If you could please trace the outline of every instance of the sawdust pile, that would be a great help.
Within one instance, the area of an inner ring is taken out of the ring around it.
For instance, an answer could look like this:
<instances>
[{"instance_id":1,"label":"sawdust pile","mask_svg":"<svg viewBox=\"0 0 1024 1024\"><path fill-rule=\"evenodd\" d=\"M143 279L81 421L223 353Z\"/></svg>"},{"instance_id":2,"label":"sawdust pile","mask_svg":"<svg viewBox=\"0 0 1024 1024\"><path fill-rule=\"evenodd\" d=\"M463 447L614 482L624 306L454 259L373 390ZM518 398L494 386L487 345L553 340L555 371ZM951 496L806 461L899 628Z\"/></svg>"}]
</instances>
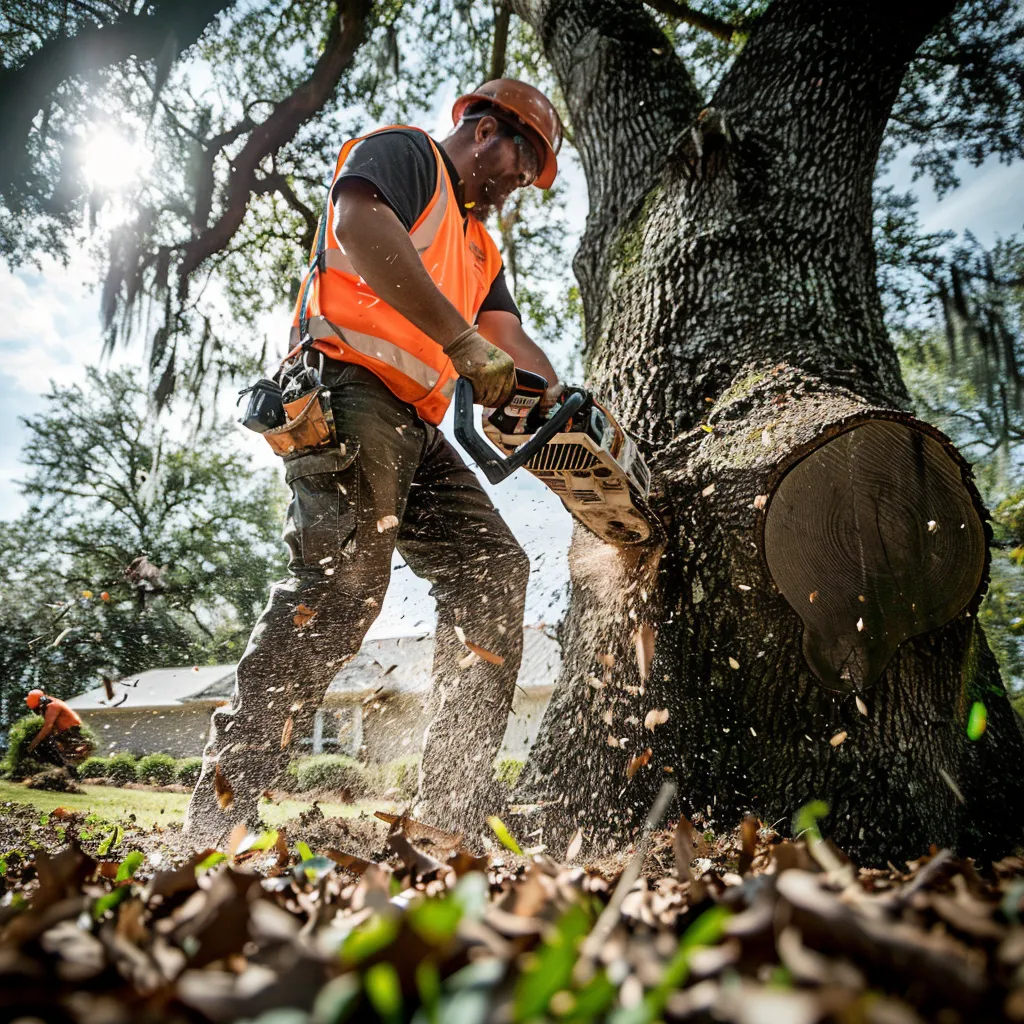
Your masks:
<instances>
[{"instance_id":1,"label":"sawdust pile","mask_svg":"<svg viewBox=\"0 0 1024 1024\"><path fill-rule=\"evenodd\" d=\"M458 837L404 818L386 822L298 821L262 836L235 835L226 851L185 854L176 829L97 836L81 815L59 809L41 823L38 813L6 805L6 841L20 833L23 851L3 857L5 892L0 909L0 1016L85 1022L262 1020L283 1022L390 1021L682 1021L799 1024L833 1021L896 1024L1024 1019L1024 860L1014 856L985 867L936 850L902 869L859 871L825 840L790 842L750 819L732 836L712 837L685 820L673 831L652 833L630 859L567 867L547 851L526 856L497 847L480 857L464 849Z\"/></svg>"}]
</instances>

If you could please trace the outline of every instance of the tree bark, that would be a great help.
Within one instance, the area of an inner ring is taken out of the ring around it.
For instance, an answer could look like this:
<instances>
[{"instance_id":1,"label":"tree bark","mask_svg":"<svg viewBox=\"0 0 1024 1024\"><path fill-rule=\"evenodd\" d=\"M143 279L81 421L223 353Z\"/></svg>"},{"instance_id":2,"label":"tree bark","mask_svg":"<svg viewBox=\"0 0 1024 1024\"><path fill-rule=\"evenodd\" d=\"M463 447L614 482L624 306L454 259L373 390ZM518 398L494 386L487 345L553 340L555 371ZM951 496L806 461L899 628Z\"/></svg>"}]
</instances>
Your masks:
<instances>
[{"instance_id":1,"label":"tree bark","mask_svg":"<svg viewBox=\"0 0 1024 1024\"><path fill-rule=\"evenodd\" d=\"M828 833L862 864L918 856L932 843L997 855L1021 838L1024 792L1018 771L1024 740L975 617L987 570L985 515L966 464L942 435L912 418L895 354L884 327L871 236L872 180L885 122L914 49L952 5L779 0L763 16L709 106L703 110L684 69L638 4L518 0L515 10L534 25L566 95L591 194L590 216L575 266L585 301L588 382L641 441L655 478L652 502L667 527L664 550L606 547L577 527L570 556L572 600L563 632L564 668L526 771L520 799L543 803L549 831L584 829L596 846L620 842L638 825L665 775L677 778L683 810L728 828L747 810L776 825L813 798L829 801ZM987 706L989 729L976 741L966 737L967 716L976 699Z\"/></svg>"}]
</instances>

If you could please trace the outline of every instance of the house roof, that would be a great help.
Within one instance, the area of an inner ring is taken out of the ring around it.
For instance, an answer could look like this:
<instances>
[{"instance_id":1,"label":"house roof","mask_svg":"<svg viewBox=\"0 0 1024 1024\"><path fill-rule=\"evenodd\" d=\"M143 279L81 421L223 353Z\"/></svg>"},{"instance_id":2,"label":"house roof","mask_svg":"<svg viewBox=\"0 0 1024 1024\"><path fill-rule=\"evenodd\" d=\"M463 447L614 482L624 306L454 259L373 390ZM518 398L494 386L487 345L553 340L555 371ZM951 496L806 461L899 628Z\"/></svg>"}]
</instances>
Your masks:
<instances>
[{"instance_id":1,"label":"house roof","mask_svg":"<svg viewBox=\"0 0 1024 1024\"><path fill-rule=\"evenodd\" d=\"M76 710L92 710L109 709L116 706L134 709L179 706L189 701L221 699L215 696L207 696L207 691L224 689L229 696L234 684L235 667L231 665L180 667L153 669L125 677L113 683L114 698L110 700L103 686L71 699L67 703Z\"/></svg>"},{"instance_id":2,"label":"house roof","mask_svg":"<svg viewBox=\"0 0 1024 1024\"><path fill-rule=\"evenodd\" d=\"M434 644L433 634L383 638L364 642L358 654L339 671L330 684L327 698L335 700L359 699L372 693L421 694L430 689ZM129 710L179 706L189 703L222 701L230 698L235 683L235 665L154 669L113 682L114 698L109 701L105 687L100 687L67 701L76 710L94 711L119 707ZM549 692L562 667L559 644L536 626L524 629L524 652L517 685L529 692Z\"/></svg>"}]
</instances>

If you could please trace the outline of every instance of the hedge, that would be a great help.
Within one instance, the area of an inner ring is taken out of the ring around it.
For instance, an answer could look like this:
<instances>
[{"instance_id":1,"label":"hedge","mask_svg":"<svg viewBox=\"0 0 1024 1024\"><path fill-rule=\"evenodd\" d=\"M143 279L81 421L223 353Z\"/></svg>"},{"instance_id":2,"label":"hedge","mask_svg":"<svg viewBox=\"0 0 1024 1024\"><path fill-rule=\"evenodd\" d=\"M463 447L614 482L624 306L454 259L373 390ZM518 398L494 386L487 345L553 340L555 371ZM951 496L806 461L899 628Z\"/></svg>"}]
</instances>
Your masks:
<instances>
[{"instance_id":1,"label":"hedge","mask_svg":"<svg viewBox=\"0 0 1024 1024\"><path fill-rule=\"evenodd\" d=\"M79 767L78 771L81 778L106 778L108 774L110 758L95 755L85 759Z\"/></svg>"},{"instance_id":2,"label":"hedge","mask_svg":"<svg viewBox=\"0 0 1024 1024\"><path fill-rule=\"evenodd\" d=\"M181 759L177 763L176 781L180 784L194 786L198 781L201 771L203 761L202 757L190 757Z\"/></svg>"},{"instance_id":3,"label":"hedge","mask_svg":"<svg viewBox=\"0 0 1024 1024\"><path fill-rule=\"evenodd\" d=\"M112 756L109 761L107 777L117 785L124 785L138 780L136 759L131 753L119 753Z\"/></svg>"},{"instance_id":4,"label":"hedge","mask_svg":"<svg viewBox=\"0 0 1024 1024\"><path fill-rule=\"evenodd\" d=\"M8 748L0 769L4 777L19 779L38 773L49 766L27 755L27 747L38 731L45 724L42 715L28 715L12 723L8 735Z\"/></svg>"},{"instance_id":5,"label":"hedge","mask_svg":"<svg viewBox=\"0 0 1024 1024\"><path fill-rule=\"evenodd\" d=\"M331 790L341 792L350 800L357 800L366 795L366 780L362 765L353 759L343 755L324 754L310 757L298 762L296 772L299 791Z\"/></svg>"},{"instance_id":6,"label":"hedge","mask_svg":"<svg viewBox=\"0 0 1024 1024\"><path fill-rule=\"evenodd\" d=\"M175 781L177 772L177 762L171 755L160 753L153 753L140 758L136 767L136 777L139 782L154 785L169 785Z\"/></svg>"}]
</instances>

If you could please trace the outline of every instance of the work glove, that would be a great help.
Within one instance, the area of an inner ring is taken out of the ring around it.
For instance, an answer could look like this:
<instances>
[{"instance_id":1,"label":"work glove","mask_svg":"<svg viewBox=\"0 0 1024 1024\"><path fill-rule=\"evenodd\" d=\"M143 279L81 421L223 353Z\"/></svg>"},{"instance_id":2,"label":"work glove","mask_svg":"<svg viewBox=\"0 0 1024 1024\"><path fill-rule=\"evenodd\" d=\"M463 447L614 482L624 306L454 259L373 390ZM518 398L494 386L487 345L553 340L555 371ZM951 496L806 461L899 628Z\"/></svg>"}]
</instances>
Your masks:
<instances>
[{"instance_id":1,"label":"work glove","mask_svg":"<svg viewBox=\"0 0 1024 1024\"><path fill-rule=\"evenodd\" d=\"M458 373L472 382L475 403L490 408L500 408L513 393L515 386L515 366L511 357L482 337L475 328L470 328L443 348Z\"/></svg>"}]
</instances>

